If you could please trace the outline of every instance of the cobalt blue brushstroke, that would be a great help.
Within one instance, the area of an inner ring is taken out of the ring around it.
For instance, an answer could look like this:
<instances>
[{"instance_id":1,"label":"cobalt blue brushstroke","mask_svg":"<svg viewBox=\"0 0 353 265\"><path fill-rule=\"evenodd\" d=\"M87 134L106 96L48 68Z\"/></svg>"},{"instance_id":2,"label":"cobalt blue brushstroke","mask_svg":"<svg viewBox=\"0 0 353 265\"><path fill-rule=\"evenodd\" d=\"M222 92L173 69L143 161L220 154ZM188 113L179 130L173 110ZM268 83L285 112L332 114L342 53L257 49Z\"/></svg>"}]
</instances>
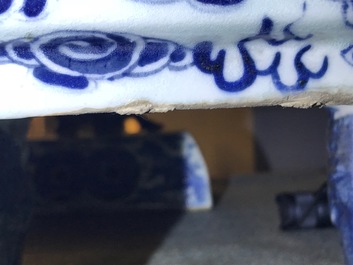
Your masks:
<instances>
[{"instance_id":1,"label":"cobalt blue brushstroke","mask_svg":"<svg viewBox=\"0 0 353 265\"><path fill-rule=\"evenodd\" d=\"M292 39L298 41L303 41L309 39L313 37L313 34L309 34L305 37L296 36L291 30L291 26L294 24L292 23L288 25L284 28L284 32L283 30L286 39Z\"/></svg>"},{"instance_id":2,"label":"cobalt blue brushstroke","mask_svg":"<svg viewBox=\"0 0 353 265\"><path fill-rule=\"evenodd\" d=\"M38 79L45 83L53 85L57 85L62 86L73 89L83 89L88 87L89 83L87 79L83 76L72 76L56 73L51 71L44 67L38 67L34 69L33 75Z\"/></svg>"},{"instance_id":3,"label":"cobalt blue brushstroke","mask_svg":"<svg viewBox=\"0 0 353 265\"><path fill-rule=\"evenodd\" d=\"M270 18L266 17L265 17L262 22L262 25L260 29L258 34L256 36L245 39L244 41L247 42L258 39L263 39L267 41L267 43L273 46L278 46L283 44L291 38L286 38L287 36L281 40L277 40L271 37L270 35L273 29L274 24L272 20Z\"/></svg>"},{"instance_id":4,"label":"cobalt blue brushstroke","mask_svg":"<svg viewBox=\"0 0 353 265\"><path fill-rule=\"evenodd\" d=\"M9 9L11 6L13 2L13 0L0 0L0 14L2 14L9 10Z\"/></svg>"},{"instance_id":5,"label":"cobalt blue brushstroke","mask_svg":"<svg viewBox=\"0 0 353 265\"><path fill-rule=\"evenodd\" d=\"M303 41L308 39L312 37L313 35L314 34L309 34L305 37L300 37L295 35L291 30L291 28L296 21L289 24L284 28L283 32L286 38L289 39L293 39L297 41ZM305 13L306 9L306 2L304 2L303 5L303 14Z\"/></svg>"},{"instance_id":6,"label":"cobalt blue brushstroke","mask_svg":"<svg viewBox=\"0 0 353 265\"><path fill-rule=\"evenodd\" d=\"M6 44L2 44L4 43L0 44L0 59L2 57L6 57L6 59L8 55L6 49L5 48Z\"/></svg>"},{"instance_id":7,"label":"cobalt blue brushstroke","mask_svg":"<svg viewBox=\"0 0 353 265\"><path fill-rule=\"evenodd\" d=\"M342 5L342 11L344 19L344 21L346 25L347 26L353 28L353 24L350 20L349 22L348 14L348 10L349 8L353 9L353 0L345 0ZM353 17L351 19L353 22ZM353 15L353 11L352 9L352 13Z\"/></svg>"},{"instance_id":8,"label":"cobalt blue brushstroke","mask_svg":"<svg viewBox=\"0 0 353 265\"><path fill-rule=\"evenodd\" d=\"M349 46L345 49L341 51L341 55L346 62L352 66L353 66L353 45L351 45Z\"/></svg>"},{"instance_id":9,"label":"cobalt blue brushstroke","mask_svg":"<svg viewBox=\"0 0 353 265\"><path fill-rule=\"evenodd\" d=\"M14 45L13 49L17 56L22 59L29 60L34 59L34 55L32 53L30 48L30 44L26 42L21 42L14 44Z\"/></svg>"},{"instance_id":10,"label":"cobalt blue brushstroke","mask_svg":"<svg viewBox=\"0 0 353 265\"><path fill-rule=\"evenodd\" d=\"M262 24L258 34L252 37L247 38L242 41L247 42L259 39L263 39L269 44L272 46L279 46L285 43L290 40L301 41L307 40L313 36L314 35L310 34L305 37L301 37L296 35L291 31L291 27L293 26L294 22L289 24L284 27L283 32L284 38L279 40L272 37L271 38L271 34L273 30L274 25L273 21L269 18L265 17L262 22Z\"/></svg>"},{"instance_id":11,"label":"cobalt blue brushstroke","mask_svg":"<svg viewBox=\"0 0 353 265\"><path fill-rule=\"evenodd\" d=\"M116 42L117 48L107 56L94 60L86 60L71 58L59 52L59 47L66 43L69 44L68 48L73 48L73 52L80 50L80 53L87 54L100 54L106 50L109 44L106 39L100 38L96 36L91 36L85 37L81 36L77 37L56 38L40 46L40 48L48 59L54 63L71 70L84 74L99 74L103 75L121 70L129 64L133 55L136 43L129 40L121 36L117 36L109 35L110 38ZM69 42L80 41L89 43L89 46L79 47Z\"/></svg>"},{"instance_id":12,"label":"cobalt blue brushstroke","mask_svg":"<svg viewBox=\"0 0 353 265\"><path fill-rule=\"evenodd\" d=\"M218 54L216 59L212 60L211 55L213 48L213 44L210 42L202 42L195 46L194 53L194 63L202 72L213 75L216 83L219 88L228 92L238 92L244 90L252 85L258 76L262 76L271 75L275 86L281 91L288 91L301 90L305 89L310 78L317 79L322 77L327 72L328 66L328 58L325 57L321 68L316 74L307 69L301 60L302 56L310 49L310 45L305 47L299 51L295 58L295 67L298 74L298 79L295 85L289 86L284 85L281 81L278 72L278 68L280 64L281 54L277 52L271 65L266 70L261 70L257 69L256 64L246 48L246 43L258 39L264 39L270 46L279 46L290 40L300 41L305 40L310 36L303 38L295 36L290 30L291 24L284 28L285 38L281 40L277 40L271 37L271 33L273 29L273 21L269 18L265 17L262 22L262 24L258 34L252 37L247 38L239 42L237 46L242 58L243 66L243 75L239 80L232 82L226 81L223 74L224 68L224 63L226 52L222 49Z\"/></svg>"},{"instance_id":13,"label":"cobalt blue brushstroke","mask_svg":"<svg viewBox=\"0 0 353 265\"><path fill-rule=\"evenodd\" d=\"M170 56L171 62L176 63L181 61L186 58L186 53L184 47L180 46L182 45L177 45L179 46L172 52Z\"/></svg>"},{"instance_id":14,"label":"cobalt blue brushstroke","mask_svg":"<svg viewBox=\"0 0 353 265\"><path fill-rule=\"evenodd\" d=\"M168 48L169 46L167 42L148 42L143 50L140 55L140 59L138 61L138 66L142 67L156 62L165 57L168 55L169 50Z\"/></svg>"},{"instance_id":15,"label":"cobalt blue brushstroke","mask_svg":"<svg viewBox=\"0 0 353 265\"><path fill-rule=\"evenodd\" d=\"M26 0L24 3L22 10L26 16L31 18L39 16L43 11L45 7L47 1L45 0Z\"/></svg>"},{"instance_id":16,"label":"cobalt blue brushstroke","mask_svg":"<svg viewBox=\"0 0 353 265\"><path fill-rule=\"evenodd\" d=\"M270 75L279 67L281 58L281 53L279 52L278 51L275 55L274 59L272 63L267 69L263 70L261 70L257 69L259 77L260 76L265 76Z\"/></svg>"},{"instance_id":17,"label":"cobalt blue brushstroke","mask_svg":"<svg viewBox=\"0 0 353 265\"><path fill-rule=\"evenodd\" d=\"M213 5L228 6L235 5L240 3L244 0L195 0L198 2L205 4Z\"/></svg>"},{"instance_id":18,"label":"cobalt blue brushstroke","mask_svg":"<svg viewBox=\"0 0 353 265\"><path fill-rule=\"evenodd\" d=\"M226 81L223 74L224 68L226 51L220 50L215 60L211 60L211 53L213 49L213 45L210 41L197 44L194 50L194 63L201 71L205 73L212 74L217 85L221 89L228 92L239 92L245 89L253 84L257 77L257 73L255 63L245 47L243 42L238 43L238 47L242 58L243 64L243 75L239 80L231 82Z\"/></svg>"},{"instance_id":19,"label":"cobalt blue brushstroke","mask_svg":"<svg viewBox=\"0 0 353 265\"><path fill-rule=\"evenodd\" d=\"M272 79L275 85L279 90L284 92L295 91L300 91L305 89L310 79L318 79L324 76L327 71L328 67L328 59L326 55L325 57L320 70L315 73L307 69L301 60L302 56L311 48L311 45L307 45L298 52L294 60L295 66L298 76L296 83L293 85L289 86L282 83L278 72L277 68L272 70Z\"/></svg>"}]
</instances>

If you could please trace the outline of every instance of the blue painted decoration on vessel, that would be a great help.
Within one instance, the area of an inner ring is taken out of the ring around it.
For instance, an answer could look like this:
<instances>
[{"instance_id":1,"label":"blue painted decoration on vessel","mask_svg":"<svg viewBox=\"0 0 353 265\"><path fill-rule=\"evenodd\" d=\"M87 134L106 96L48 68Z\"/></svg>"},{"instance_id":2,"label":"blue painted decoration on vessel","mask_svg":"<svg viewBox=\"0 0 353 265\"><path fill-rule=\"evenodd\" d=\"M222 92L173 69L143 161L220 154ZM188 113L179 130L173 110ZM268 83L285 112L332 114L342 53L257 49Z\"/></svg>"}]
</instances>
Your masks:
<instances>
[{"instance_id":1,"label":"blue painted decoration on vessel","mask_svg":"<svg viewBox=\"0 0 353 265\"><path fill-rule=\"evenodd\" d=\"M316 72L310 71L302 61L302 57L312 46L307 45L300 49L294 59L294 63L298 78L294 85L285 85L280 78L278 69L281 61L281 53L277 51L270 66L263 71L258 68L246 45L251 40L264 39L272 46L279 46L292 39L278 40L269 38L269 34L264 35L267 30L268 24L272 24L272 20L265 18L259 35L242 40L236 46L241 56L244 72L241 78L236 81L226 81L223 71L225 64L226 50L220 50L215 60L210 58L214 44L210 41L200 42L192 49L187 48L170 41L147 38L126 34L114 34L99 32L77 31L69 31L57 32L42 36L31 41L26 39L20 39L0 44L0 63L16 63L33 69L33 76L47 84L61 86L74 89L83 89L89 86L89 80L114 80L126 77L145 77L159 72L166 68L172 71L184 70L194 65L202 72L213 75L215 82L220 89L230 92L239 92L251 86L259 76L271 76L274 86L281 91L296 91L305 89L310 79L318 79L324 76L328 68L328 58L324 57L320 70ZM293 40L301 41L299 36L291 36Z\"/></svg>"},{"instance_id":2,"label":"blue painted decoration on vessel","mask_svg":"<svg viewBox=\"0 0 353 265\"><path fill-rule=\"evenodd\" d=\"M89 86L89 80L113 80L125 77L143 77L160 72L165 68L169 68L172 71L178 71L183 70L193 65L192 58L192 50L172 42L168 41L141 37L129 34L113 34L100 32L82 31L61 31L41 36L33 40L23 39L18 39L8 42L0 44L0 63L16 63L33 69L33 75L38 79L48 84L61 86L74 89L83 89Z\"/></svg>"},{"instance_id":3,"label":"blue painted decoration on vessel","mask_svg":"<svg viewBox=\"0 0 353 265\"><path fill-rule=\"evenodd\" d=\"M283 31L284 39L276 39L271 36L274 24L270 18L264 18L258 34L252 37L244 39L237 43L236 47L241 55L243 67L243 74L237 81L227 81L224 76L225 60L226 54L226 50L220 50L215 59L212 59L213 46L213 42L202 42L196 45L194 52L194 63L202 72L213 75L215 82L219 88L225 91L232 92L240 92L251 86L259 76L271 76L273 83L277 89L284 92L293 91L300 91L305 89L310 79L319 79L323 77L327 71L329 63L326 55L318 72L313 72L307 68L302 60L304 54L311 49L311 45L306 45L298 51L294 59L294 64L297 75L297 81L292 85L285 85L281 80L278 69L281 61L281 52L276 52L271 64L267 69L263 70L258 69L254 60L246 46L247 43L258 40L263 40L271 46L279 46L289 41L302 41L310 39L313 35L309 35L304 37L296 36L291 30L292 23L286 26Z\"/></svg>"},{"instance_id":4,"label":"blue painted decoration on vessel","mask_svg":"<svg viewBox=\"0 0 353 265\"><path fill-rule=\"evenodd\" d=\"M202 4L208 6L222 6L224 7L236 5L241 3L245 1L246 0L187 0L192 4ZM160 4L171 3L181 1L185 1L183 0L136 0L134 1L138 1L151 4Z\"/></svg>"},{"instance_id":5,"label":"blue painted decoration on vessel","mask_svg":"<svg viewBox=\"0 0 353 265\"><path fill-rule=\"evenodd\" d=\"M0 44L0 64L15 63L33 69L33 76L47 84L74 89L84 89L89 87L90 81L101 80L107 80L112 81L123 78L140 78L159 73L163 70L180 71L196 66L200 71L208 75L212 75L218 88L226 92L240 92L252 86L259 77L270 77L275 87L281 92L300 91L305 89L311 79L320 79L326 74L329 65L328 56L323 56L321 64L315 72L310 70L303 61L303 56L313 47L309 42L312 35L300 36L292 32L292 27L297 20L285 26L282 31L283 38L273 37L274 21L268 17L264 17L257 34L250 36L239 41L232 47L228 47L217 52L215 58L210 55L214 53L215 42L209 41L204 41L197 43L192 47L187 47L171 41L145 37L123 33L111 33L92 31L60 31L51 33L32 39L17 39ZM279 69L281 65L282 53L277 48L288 42L296 42L300 44L293 61L297 79L293 84L289 85L280 78ZM273 58L269 57L269 66L265 69L259 67L248 45L256 41L261 41L267 45L266 49L275 51ZM224 74L226 56L229 49L234 49L240 56L241 67L234 66L231 70L236 72L242 67L243 72L240 78L234 81L228 81ZM200 2L223 5L240 3L241 1L204 1ZM36 1L40 8L44 1ZM303 9L303 16L307 8L304 2Z\"/></svg>"},{"instance_id":6,"label":"blue painted decoration on vessel","mask_svg":"<svg viewBox=\"0 0 353 265\"><path fill-rule=\"evenodd\" d=\"M345 25L349 27L353 28L353 0L344 0L342 6L342 11L344 18Z\"/></svg>"},{"instance_id":7,"label":"blue painted decoration on vessel","mask_svg":"<svg viewBox=\"0 0 353 265\"><path fill-rule=\"evenodd\" d=\"M353 45L349 45L348 47L341 51L341 55L346 62L350 65L353 66Z\"/></svg>"},{"instance_id":8,"label":"blue painted decoration on vessel","mask_svg":"<svg viewBox=\"0 0 353 265\"><path fill-rule=\"evenodd\" d=\"M328 150L329 160L329 191L331 214L331 220L341 232L343 246L345 251L346 265L353 265L353 254L352 250L353 240L352 236L353 228L353 214L353 181L352 183L353 176L352 172L353 150L353 117L350 113L342 117L335 117L335 113L338 109L331 108L330 130Z\"/></svg>"},{"instance_id":9,"label":"blue painted decoration on vessel","mask_svg":"<svg viewBox=\"0 0 353 265\"><path fill-rule=\"evenodd\" d=\"M22 9L24 14L28 17L36 17L40 15L43 11L45 7L47 0L25 0L24 4Z\"/></svg>"},{"instance_id":10,"label":"blue painted decoration on vessel","mask_svg":"<svg viewBox=\"0 0 353 265\"><path fill-rule=\"evenodd\" d=\"M0 14L2 14L8 11L12 4L13 0L0 0Z\"/></svg>"},{"instance_id":11,"label":"blue painted decoration on vessel","mask_svg":"<svg viewBox=\"0 0 353 265\"><path fill-rule=\"evenodd\" d=\"M46 6L47 2L47 0L23 0L23 2L22 7L17 11L23 12L24 15L28 18L34 18L39 16L44 10ZM0 0L0 15L7 13L14 4L15 4L16 0Z\"/></svg>"}]
</instances>

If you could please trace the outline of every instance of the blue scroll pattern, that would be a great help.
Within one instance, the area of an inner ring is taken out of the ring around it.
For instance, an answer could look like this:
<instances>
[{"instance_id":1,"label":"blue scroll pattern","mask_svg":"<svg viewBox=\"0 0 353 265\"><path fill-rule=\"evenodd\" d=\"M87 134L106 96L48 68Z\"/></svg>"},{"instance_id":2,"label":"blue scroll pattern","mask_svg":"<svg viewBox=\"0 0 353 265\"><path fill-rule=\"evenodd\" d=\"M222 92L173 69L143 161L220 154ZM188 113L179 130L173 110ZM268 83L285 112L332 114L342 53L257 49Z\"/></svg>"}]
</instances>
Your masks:
<instances>
[{"instance_id":1,"label":"blue scroll pattern","mask_svg":"<svg viewBox=\"0 0 353 265\"><path fill-rule=\"evenodd\" d=\"M283 31L284 39L276 39L271 36L273 28L273 21L268 18L264 18L258 34L252 37L241 40L236 46L241 56L243 64L243 73L242 77L235 81L230 82L225 80L224 73L226 50L219 51L215 59L211 59L211 54L213 50L213 46L212 42L204 42L197 44L194 50L194 60L195 64L202 72L213 75L215 82L219 88L225 91L232 92L240 92L251 86L259 76L271 76L273 83L277 89L284 92L289 91L300 91L305 89L310 79L319 79L323 77L327 71L329 63L327 55L324 57L321 67L317 72L313 72L306 67L302 60L304 54L311 49L311 45L307 45L301 48L297 53L294 59L294 64L297 74L297 81L292 85L287 85L282 82L278 71L281 61L281 52L276 52L269 67L263 70L257 68L255 60L252 57L246 46L247 43L261 39L267 42L267 44L273 47L280 46L289 41L304 41L310 39L312 35L301 37L294 34L291 29L292 23L286 26Z\"/></svg>"},{"instance_id":2,"label":"blue scroll pattern","mask_svg":"<svg viewBox=\"0 0 353 265\"><path fill-rule=\"evenodd\" d=\"M235 44L235 48L240 54L243 67L243 76L235 81L227 81L224 74L226 51L221 49L214 60L210 55L213 51L214 43L210 41L198 42L194 47L189 48L170 41L143 37L129 34L121 34L87 31L60 31L41 36L34 39L18 39L0 44L0 63L15 63L33 69L33 76L47 84L74 89L83 89L89 86L90 81L99 80L107 80L112 81L123 78L131 78L144 77L155 74L165 69L172 71L180 71L195 66L202 72L213 76L216 84L221 90L228 92L239 92L248 88L261 76L269 76L277 89L284 92L305 90L310 79L321 79L328 70L328 57L324 56L322 63L318 71L314 72L307 68L301 58L312 48L307 42L312 37L311 35L300 37L293 33L291 28L293 23L288 24L283 30L283 38L279 39L272 37L274 22L266 16L262 22L258 34L244 39ZM272 59L270 66L266 69L260 69L247 46L251 41L263 40L272 50L290 41L307 43L299 47L294 60L294 65L297 76L296 83L287 86L280 78L279 69L281 61L281 52L277 51Z\"/></svg>"},{"instance_id":3,"label":"blue scroll pattern","mask_svg":"<svg viewBox=\"0 0 353 265\"><path fill-rule=\"evenodd\" d=\"M44 10L46 6L47 2L47 0L23 0L23 3L21 7L18 11L23 12L24 16L28 18L34 18L39 16ZM12 7L17 3L14 3L18 0L0 0L0 15L4 14L10 11L11 7Z\"/></svg>"},{"instance_id":4,"label":"blue scroll pattern","mask_svg":"<svg viewBox=\"0 0 353 265\"><path fill-rule=\"evenodd\" d=\"M126 34L113 34L100 32L82 31L60 31L39 37L33 40L19 39L6 43L0 44L0 62L5 63L13 62L33 69L33 75L38 79L48 84L61 86L74 89L83 89L89 86L89 80L113 80L125 77L145 77L149 75L154 74L168 67L172 71L177 71L185 69L192 66L192 51L173 42L149 38L145 38L134 35Z\"/></svg>"}]
</instances>

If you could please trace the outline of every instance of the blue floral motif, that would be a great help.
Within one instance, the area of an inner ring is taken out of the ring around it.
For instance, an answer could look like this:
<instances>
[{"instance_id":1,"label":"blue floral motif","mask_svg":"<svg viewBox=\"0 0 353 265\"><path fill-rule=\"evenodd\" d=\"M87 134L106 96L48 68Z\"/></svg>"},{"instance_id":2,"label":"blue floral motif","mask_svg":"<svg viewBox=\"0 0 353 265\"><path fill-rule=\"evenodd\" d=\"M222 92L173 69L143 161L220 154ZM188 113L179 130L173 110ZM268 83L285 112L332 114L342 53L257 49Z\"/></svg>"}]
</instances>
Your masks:
<instances>
[{"instance_id":1,"label":"blue floral motif","mask_svg":"<svg viewBox=\"0 0 353 265\"><path fill-rule=\"evenodd\" d=\"M6 43L0 44L0 63L7 63L11 62L25 66L29 68L34 68L33 75L38 79L48 84L62 86L74 89L83 89L89 86L89 80L113 80L125 77L144 77L158 72L168 67L172 71L184 70L192 65L192 51L173 42L136 36L128 34L114 34L98 32L84 31L61 31L45 35L33 40L23 39L18 39Z\"/></svg>"}]
</instances>

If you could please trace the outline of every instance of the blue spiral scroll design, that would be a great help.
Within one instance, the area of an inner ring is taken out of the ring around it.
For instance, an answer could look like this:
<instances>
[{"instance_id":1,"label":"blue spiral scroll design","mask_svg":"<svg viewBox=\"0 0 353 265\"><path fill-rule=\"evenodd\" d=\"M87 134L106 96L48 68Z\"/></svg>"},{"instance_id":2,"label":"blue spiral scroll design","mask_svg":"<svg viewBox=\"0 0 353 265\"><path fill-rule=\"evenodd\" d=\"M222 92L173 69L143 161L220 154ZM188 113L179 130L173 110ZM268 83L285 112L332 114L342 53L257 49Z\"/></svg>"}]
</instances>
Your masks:
<instances>
[{"instance_id":1,"label":"blue spiral scroll design","mask_svg":"<svg viewBox=\"0 0 353 265\"><path fill-rule=\"evenodd\" d=\"M45 35L32 40L24 39L18 39L5 43L0 44L0 63L8 63L10 62L22 65L29 68L33 68L33 75L38 79L47 84L61 86L74 89L83 89L88 87L90 80L109 80L111 81L125 77L145 77L159 72L168 67L172 71L180 71L192 66L193 62L192 50L172 42L163 40L142 37L129 34L113 34L100 32L82 31L61 31Z\"/></svg>"}]
</instances>

